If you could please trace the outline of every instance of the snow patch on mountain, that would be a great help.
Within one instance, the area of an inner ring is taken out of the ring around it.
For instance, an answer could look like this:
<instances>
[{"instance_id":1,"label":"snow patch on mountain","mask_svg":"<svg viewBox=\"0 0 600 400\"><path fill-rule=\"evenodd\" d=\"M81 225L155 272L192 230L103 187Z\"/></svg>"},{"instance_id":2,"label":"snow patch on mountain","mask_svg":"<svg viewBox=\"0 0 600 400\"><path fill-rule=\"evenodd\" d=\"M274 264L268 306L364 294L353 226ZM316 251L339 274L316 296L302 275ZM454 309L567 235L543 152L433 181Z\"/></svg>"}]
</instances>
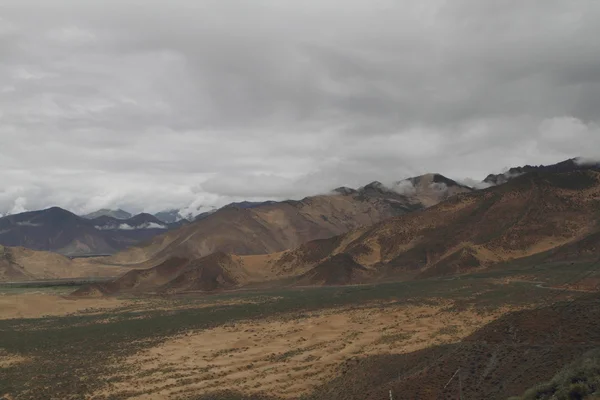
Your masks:
<instances>
[{"instance_id":1,"label":"snow patch on mountain","mask_svg":"<svg viewBox=\"0 0 600 400\"><path fill-rule=\"evenodd\" d=\"M134 226L130 225L126 223L115 225L95 226L96 229L101 230L130 230L153 229L168 229L168 227L154 222L149 222L140 225Z\"/></svg>"}]
</instances>

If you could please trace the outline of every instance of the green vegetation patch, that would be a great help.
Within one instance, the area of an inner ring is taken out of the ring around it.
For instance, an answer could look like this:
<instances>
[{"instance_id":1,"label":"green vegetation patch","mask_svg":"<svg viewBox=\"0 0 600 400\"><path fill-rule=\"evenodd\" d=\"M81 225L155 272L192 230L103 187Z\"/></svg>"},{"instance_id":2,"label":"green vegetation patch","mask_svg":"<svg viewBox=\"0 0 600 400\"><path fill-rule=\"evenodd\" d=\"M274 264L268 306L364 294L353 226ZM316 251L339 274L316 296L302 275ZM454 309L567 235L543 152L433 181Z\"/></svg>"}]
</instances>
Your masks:
<instances>
[{"instance_id":1,"label":"green vegetation patch","mask_svg":"<svg viewBox=\"0 0 600 400\"><path fill-rule=\"evenodd\" d=\"M600 349L596 349L587 353L577 361L565 367L550 381L536 386L526 391L522 397L512 397L511 400L566 400L589 399L595 398L600 395Z\"/></svg>"},{"instance_id":2,"label":"green vegetation patch","mask_svg":"<svg viewBox=\"0 0 600 400\"><path fill-rule=\"evenodd\" d=\"M454 325L450 325L442 328L437 331L432 335L436 336L441 335L452 336L457 335L460 331L458 326Z\"/></svg>"},{"instance_id":3,"label":"green vegetation patch","mask_svg":"<svg viewBox=\"0 0 600 400\"><path fill-rule=\"evenodd\" d=\"M401 333L390 334L386 334L376 341L376 344L395 344L399 342L403 342L409 340L413 337L413 333L405 332L399 332Z\"/></svg>"}]
</instances>

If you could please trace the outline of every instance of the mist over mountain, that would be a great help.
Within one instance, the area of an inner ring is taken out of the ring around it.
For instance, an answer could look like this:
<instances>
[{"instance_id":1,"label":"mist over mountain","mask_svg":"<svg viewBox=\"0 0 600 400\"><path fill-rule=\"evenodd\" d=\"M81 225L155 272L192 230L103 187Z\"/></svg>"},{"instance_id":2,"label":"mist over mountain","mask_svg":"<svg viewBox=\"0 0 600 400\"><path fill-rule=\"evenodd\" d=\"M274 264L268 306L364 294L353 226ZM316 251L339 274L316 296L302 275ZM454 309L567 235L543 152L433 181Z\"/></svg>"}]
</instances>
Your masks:
<instances>
[{"instance_id":1,"label":"mist over mountain","mask_svg":"<svg viewBox=\"0 0 600 400\"><path fill-rule=\"evenodd\" d=\"M330 196L309 198L293 203L275 203L247 210L224 208L210 217L156 238L151 242L120 253L111 258L110 264L150 266L148 270L134 272L108 286L98 286L94 289L106 293L134 290L199 290L206 291L229 289L255 283L286 279L300 285L339 285L369 283L393 279L422 279L455 275L484 270L500 264L535 256L540 260L593 260L600 250L597 209L600 199L600 172L595 168L580 168L576 163L567 168L564 164L554 168L538 168L494 187L477 191L435 174L409 180L414 186L412 201L416 201L426 181L425 199L431 201L431 191L438 193L440 184L459 191L453 195L437 197L438 202L427 207L422 203L404 203L408 198L376 182L354 191L347 189ZM329 204L331 210L318 230L311 234L299 236L307 221L312 225L319 220L313 211L322 209ZM333 229L330 223L339 219L338 211L346 201L356 216ZM378 204L382 207L378 218L364 211ZM286 210L293 205L303 220ZM279 219L266 219L277 214ZM240 236L235 232L248 232Z\"/></svg>"},{"instance_id":2,"label":"mist over mountain","mask_svg":"<svg viewBox=\"0 0 600 400\"><path fill-rule=\"evenodd\" d=\"M112 254L175 229L174 235L190 236L185 230L180 233L176 229L194 222L206 221L206 228L192 224L187 230L209 242L214 232L226 229L221 234L228 238L223 245L214 243L198 254L204 255L216 250L247 249L242 251L250 254L285 250L311 240L342 233L361 224L370 224L395 215L429 207L458 194L505 183L528 172L568 172L584 170L600 170L599 165L596 161L577 158L546 166L534 166L514 167L501 174L491 174L479 185L474 185L475 189L439 174L427 174L385 184L375 181L356 189L345 187L337 188L328 194L281 202L271 201L246 201L230 203L221 208L190 215L190 209L175 209L155 214L143 213L134 216L121 209L111 210L105 209L80 217L57 207L45 210L16 214L0 218L0 244L8 246L22 246L37 250L48 250L70 255L89 254ZM301 229L290 215L289 227L267 227L268 236L274 234L282 237L269 244L261 243L262 239L250 238L257 244L243 244L237 240L247 241L226 230L233 227L244 226L253 219L241 223L240 216L256 218L264 209L286 213L288 207L314 209L314 211L303 211L312 214L319 207L324 207L319 220L310 223L317 224L308 231L312 233L298 235L294 230ZM326 226L339 211L330 208L329 199L346 199L353 204L339 226L334 228ZM161 245L148 253L165 252L163 246L172 247L178 240L170 239L160 239ZM370 203L374 210L366 220L359 216L366 212L358 209ZM152 242L147 242L148 249L154 248ZM186 247L196 242L186 240ZM147 258L142 257L138 262L145 262ZM242 211L239 215L230 211ZM291 234L294 239L285 238Z\"/></svg>"},{"instance_id":3,"label":"mist over mountain","mask_svg":"<svg viewBox=\"0 0 600 400\"><path fill-rule=\"evenodd\" d=\"M579 157L560 162L556 164L535 166L527 165L519 167L513 167L501 174L490 174L481 182L490 185L496 185L505 183L526 173L533 172L553 172L557 173L562 172L567 172L579 170L600 170L600 160Z\"/></svg>"}]
</instances>

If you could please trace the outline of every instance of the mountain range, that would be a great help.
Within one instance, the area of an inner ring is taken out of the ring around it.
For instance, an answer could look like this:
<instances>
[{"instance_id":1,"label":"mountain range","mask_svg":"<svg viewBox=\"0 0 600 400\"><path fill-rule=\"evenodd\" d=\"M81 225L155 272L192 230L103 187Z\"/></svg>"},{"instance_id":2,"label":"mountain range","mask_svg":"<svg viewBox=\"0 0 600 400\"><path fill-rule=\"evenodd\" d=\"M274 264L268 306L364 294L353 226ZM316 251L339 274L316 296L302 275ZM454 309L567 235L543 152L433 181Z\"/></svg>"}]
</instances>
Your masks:
<instances>
[{"instance_id":1,"label":"mountain range","mask_svg":"<svg viewBox=\"0 0 600 400\"><path fill-rule=\"evenodd\" d=\"M156 264L172 256L198 258L217 252L245 255L265 254L283 251L312 240L329 238L360 226L370 225L390 217L422 209L457 193L470 192L474 190L435 173L396 184L390 188L376 181L358 189L340 187L329 194L307 197L298 201L251 203L232 203L180 229L158 236L147 242L111 257L110 264Z\"/></svg>"},{"instance_id":2,"label":"mountain range","mask_svg":"<svg viewBox=\"0 0 600 400\"><path fill-rule=\"evenodd\" d=\"M357 189L340 187L327 194L308 197L298 201L233 203L193 221L168 224L149 214L141 214L125 220L106 215L89 220L58 208L0 217L0 244L61 253L69 256L115 254L77 265L119 267L121 272L131 270L128 283L122 287L117 281L110 288L98 289L102 292L133 290L140 285L149 290L190 290L195 287L216 289L261 284L326 285L349 284L392 279L413 279L458 274L485 268L511 260L548 252L559 258L580 257L585 251L594 255L600 233L596 230L600 165L572 160L549 166L512 168L503 174L487 176L487 183L500 182L495 186L482 190L475 190L438 174L429 174L385 185L376 181ZM154 283L154 275L161 277ZM23 276L36 276L25 272Z\"/></svg>"},{"instance_id":3,"label":"mountain range","mask_svg":"<svg viewBox=\"0 0 600 400\"><path fill-rule=\"evenodd\" d=\"M279 267L300 272L317 268L335 258L352 270L352 276L348 283L359 283L364 280L401 276L427 277L459 274L485 268L500 263L570 246L582 247L579 243L597 235L599 230L597 213L600 205L600 172L578 170L564 173L531 172L514 179L503 185L480 191L459 194L437 205L422 211L388 219L372 226L359 228L348 233L320 243L317 249L310 243L289 252L278 259Z\"/></svg>"},{"instance_id":4,"label":"mountain range","mask_svg":"<svg viewBox=\"0 0 600 400\"><path fill-rule=\"evenodd\" d=\"M71 256L111 254L128 247L114 256L95 261L109 265L121 265L130 268L150 267L179 254L196 259L217 252L247 255L280 252L312 240L327 238L364 225L369 225L390 217L418 210L460 192L469 192L473 190L435 173L396 183L390 189L377 181L358 189L338 188L328 194L309 197L298 201L239 202L230 204L218 210L199 217L192 224L185 220L170 224L163 223L154 216L145 213L123 221L107 215L88 220L58 208L8 216L0 219L0 244L7 246L21 246L37 250L54 251Z\"/></svg>"},{"instance_id":5,"label":"mountain range","mask_svg":"<svg viewBox=\"0 0 600 400\"><path fill-rule=\"evenodd\" d=\"M193 221L203 219L217 210L217 208L208 211L191 213L189 210L179 209L171 209L158 212L152 215L162 222L168 224L173 224L182 221ZM85 219L94 219L99 217L106 216L121 220L125 220L133 217L134 215L122 209L100 209L89 214L81 215ZM275 203L272 201L254 202L248 201L230 203L223 207L253 208L264 204Z\"/></svg>"},{"instance_id":6,"label":"mountain range","mask_svg":"<svg viewBox=\"0 0 600 400\"><path fill-rule=\"evenodd\" d=\"M576 260L587 257L596 257L600 248L600 170L596 168L577 168L567 172L532 171L511 179L507 183L484 190L460 192L431 207L401 213L370 225L362 224L340 235L309 241L289 250L258 253L249 246L234 248L233 243L252 243L239 240L228 243L229 249L210 248L202 238L194 241L193 224L162 237L185 232L190 234L177 238L155 251L143 253L143 247L121 253L110 260L130 261L140 256L150 268L133 271L107 285L98 285L82 289L79 294L111 293L135 290L144 290L174 292L193 290L219 290L256 284L289 285L325 285L358 284L393 279L418 279L468 273L535 255L550 260ZM339 195L343 199L356 193Z\"/></svg>"},{"instance_id":7,"label":"mountain range","mask_svg":"<svg viewBox=\"0 0 600 400\"><path fill-rule=\"evenodd\" d=\"M33 250L52 251L65 255L74 256L101 254L105 255L114 253L171 229L179 227L182 223L172 224L166 224L149 214L140 214L127 219L119 219L106 215L91 219L83 218L56 206L48 209L11 215L0 218L0 244L6 246L16 246L25 247Z\"/></svg>"},{"instance_id":8,"label":"mountain range","mask_svg":"<svg viewBox=\"0 0 600 400\"><path fill-rule=\"evenodd\" d=\"M219 209L214 208L210 210L198 213L194 213L181 209L174 209L158 212L153 216L166 223L175 223L183 220L192 221L196 221L205 218ZM247 201L240 202L231 203L223 207L252 208L265 204L276 203L273 201L253 202Z\"/></svg>"}]
</instances>

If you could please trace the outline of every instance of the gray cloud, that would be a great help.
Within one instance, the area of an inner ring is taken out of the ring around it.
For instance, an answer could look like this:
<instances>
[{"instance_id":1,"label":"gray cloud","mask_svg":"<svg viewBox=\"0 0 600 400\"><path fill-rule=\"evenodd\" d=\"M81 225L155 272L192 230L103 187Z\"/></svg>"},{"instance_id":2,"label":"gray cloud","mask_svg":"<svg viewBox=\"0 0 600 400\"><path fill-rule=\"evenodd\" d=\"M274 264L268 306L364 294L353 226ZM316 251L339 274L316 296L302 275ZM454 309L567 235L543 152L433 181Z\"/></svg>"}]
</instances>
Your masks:
<instances>
[{"instance_id":1,"label":"gray cloud","mask_svg":"<svg viewBox=\"0 0 600 400\"><path fill-rule=\"evenodd\" d=\"M381 0L374 2L325 0L290 3L275 1L145 1L5 0L0 8L0 104L0 213L58 205L82 212L108 206L150 211L178 207L201 210L243 199L300 197L343 185L358 186L373 180L389 182L428 172L439 172L457 179L477 179L510 166L556 162L572 156L600 157L600 133L597 106L600 101L600 4L593 0L515 0L500 2L427 0L422 2Z\"/></svg>"}]
</instances>

